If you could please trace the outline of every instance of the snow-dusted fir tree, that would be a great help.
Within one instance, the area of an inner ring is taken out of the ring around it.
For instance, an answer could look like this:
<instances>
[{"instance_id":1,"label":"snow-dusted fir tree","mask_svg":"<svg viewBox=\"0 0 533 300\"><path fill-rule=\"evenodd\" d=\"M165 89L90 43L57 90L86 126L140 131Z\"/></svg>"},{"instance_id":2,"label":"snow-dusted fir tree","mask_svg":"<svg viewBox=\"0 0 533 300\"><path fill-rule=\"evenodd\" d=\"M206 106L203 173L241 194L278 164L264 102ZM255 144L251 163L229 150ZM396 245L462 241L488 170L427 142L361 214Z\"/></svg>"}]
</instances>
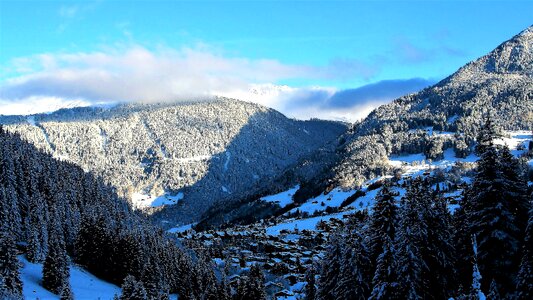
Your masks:
<instances>
[{"instance_id":1,"label":"snow-dusted fir tree","mask_svg":"<svg viewBox=\"0 0 533 300\"><path fill-rule=\"evenodd\" d=\"M402 199L399 217L400 220L395 242L396 247L396 263L395 267L396 271L395 275L398 281L397 289L393 292L400 298L407 299L415 299L425 297L427 290L426 279L424 276L427 266L424 261L422 249L427 246L428 239L427 234L427 224L423 223L425 221L419 209L420 191L422 184L420 178L416 178L412 182L404 198Z\"/></svg>"},{"instance_id":2,"label":"snow-dusted fir tree","mask_svg":"<svg viewBox=\"0 0 533 300\"><path fill-rule=\"evenodd\" d=\"M336 299L335 292L335 288L339 280L339 276L341 269L341 264L340 264L343 251L342 237L338 234L332 234L330 236L324 258L321 265L320 278L318 284L318 295L319 299L328 300Z\"/></svg>"},{"instance_id":3,"label":"snow-dusted fir tree","mask_svg":"<svg viewBox=\"0 0 533 300\"><path fill-rule=\"evenodd\" d=\"M481 289L481 282L480 284L482 277L480 271L478 267L477 259L478 255L477 240L475 235L472 236L472 241L473 257L472 255L473 263L472 282L470 294L470 299L475 300L485 300L486 298L484 294Z\"/></svg>"},{"instance_id":4,"label":"snow-dusted fir tree","mask_svg":"<svg viewBox=\"0 0 533 300\"><path fill-rule=\"evenodd\" d=\"M315 266L311 266L308 270L305 275L306 280L306 284L304 292L305 294L304 299L307 300L313 300L317 299L316 277L316 271Z\"/></svg>"},{"instance_id":5,"label":"snow-dusted fir tree","mask_svg":"<svg viewBox=\"0 0 533 300\"><path fill-rule=\"evenodd\" d=\"M504 153L503 159L494 145L490 143L485 147L485 151L478 162L477 172L470 191L465 199L467 209L468 233L477 237L478 249L478 262L479 268L484 277L481 282L483 289L487 290L493 278L499 286L500 293L505 297L515 289L514 281L518 268L522 238L524 230L523 218L521 214L527 213L527 204L524 197L519 190L520 183L510 164L510 159L505 157L506 149L500 151ZM525 211L517 212L518 207L522 207Z\"/></svg>"},{"instance_id":6,"label":"snow-dusted fir tree","mask_svg":"<svg viewBox=\"0 0 533 300\"><path fill-rule=\"evenodd\" d=\"M529 220L522 250L522 258L517 278L516 297L521 300L533 299L533 209L530 209L529 214ZM533 200L533 193L530 198Z\"/></svg>"},{"instance_id":7,"label":"snow-dusted fir tree","mask_svg":"<svg viewBox=\"0 0 533 300\"><path fill-rule=\"evenodd\" d=\"M68 284L63 286L61 291L59 295L60 295L60 300L74 300L74 296L71 289L70 284Z\"/></svg>"},{"instance_id":8,"label":"snow-dusted fir tree","mask_svg":"<svg viewBox=\"0 0 533 300\"><path fill-rule=\"evenodd\" d=\"M384 250L384 246L385 240L393 241L395 237L397 222L397 209L393 195L392 195L388 184L385 184L380 191L376 198L371 217L368 231L369 241L369 251L372 264L375 265L377 258Z\"/></svg>"},{"instance_id":9,"label":"snow-dusted fir tree","mask_svg":"<svg viewBox=\"0 0 533 300\"><path fill-rule=\"evenodd\" d=\"M61 224L56 213L54 214L53 221L51 225L50 232L48 249L48 253L43 266L43 287L51 291L56 294L59 294L66 289L71 289L66 286L70 285L69 280L70 275L69 268L69 261L64 240Z\"/></svg>"},{"instance_id":10,"label":"snow-dusted fir tree","mask_svg":"<svg viewBox=\"0 0 533 300\"><path fill-rule=\"evenodd\" d=\"M22 283L19 272L20 264L17 257L17 252L14 241L10 233L4 225L0 229L0 299L7 299L9 300L22 299ZM0 199L1 202L4 199Z\"/></svg>"},{"instance_id":11,"label":"snow-dusted fir tree","mask_svg":"<svg viewBox=\"0 0 533 300\"><path fill-rule=\"evenodd\" d=\"M48 252L48 243L49 239L47 226L48 222L48 216L47 203L43 199L38 189L36 180L32 178L30 181L30 196L28 204L28 213L26 217L26 224L28 240L28 246L27 257L29 261L35 263L44 261L46 257L46 253Z\"/></svg>"},{"instance_id":12,"label":"snow-dusted fir tree","mask_svg":"<svg viewBox=\"0 0 533 300\"><path fill-rule=\"evenodd\" d=\"M486 115L483 126L480 129L477 136L477 143L475 149L476 154L480 156L485 153L488 147L492 147L494 139L497 137L496 129L492 119L490 115Z\"/></svg>"},{"instance_id":13,"label":"snow-dusted fir tree","mask_svg":"<svg viewBox=\"0 0 533 300\"><path fill-rule=\"evenodd\" d=\"M147 298L150 299L160 299L161 295L168 294L167 289L164 285L163 278L164 280L164 275L162 274L160 266L156 265L152 259L148 259L148 261L144 267L144 272L142 278L146 292Z\"/></svg>"},{"instance_id":14,"label":"snow-dusted fir tree","mask_svg":"<svg viewBox=\"0 0 533 300\"><path fill-rule=\"evenodd\" d=\"M147 295L145 290L144 285L141 281L137 281L133 276L129 275L124 279L124 282L121 287L122 292L119 298L121 300L148 300Z\"/></svg>"},{"instance_id":15,"label":"snow-dusted fir tree","mask_svg":"<svg viewBox=\"0 0 533 300\"><path fill-rule=\"evenodd\" d=\"M22 236L22 221L18 205L19 197L17 193L17 175L15 171L16 165L15 160L16 158L11 155L14 151L12 144L1 142L7 137L5 132L0 127L0 183L3 187L0 196L3 203L0 205L4 206L8 214L4 216L6 221L5 225L15 239Z\"/></svg>"},{"instance_id":16,"label":"snow-dusted fir tree","mask_svg":"<svg viewBox=\"0 0 533 300\"><path fill-rule=\"evenodd\" d=\"M373 287L369 299L374 300L396 299L395 291L397 290L397 284L395 274L395 254L393 242L386 234L383 241L382 253L378 257L376 262L375 273L372 282Z\"/></svg>"},{"instance_id":17,"label":"snow-dusted fir tree","mask_svg":"<svg viewBox=\"0 0 533 300\"><path fill-rule=\"evenodd\" d=\"M423 276L428 278L428 291L433 295L439 295L447 297L451 296L456 286L455 265L456 261L455 256L455 246L453 241L452 218L448 209L446 201L430 188L429 184L424 184L421 202L423 206L419 210L425 220L424 223L427 224L428 238L427 246L423 248L422 253L424 261L427 266L427 274Z\"/></svg>"},{"instance_id":18,"label":"snow-dusted fir tree","mask_svg":"<svg viewBox=\"0 0 533 300\"><path fill-rule=\"evenodd\" d=\"M247 276L241 276L234 299L238 300L255 299L266 299L265 282L265 278L262 269L256 264L251 267L249 272Z\"/></svg>"},{"instance_id":19,"label":"snow-dusted fir tree","mask_svg":"<svg viewBox=\"0 0 533 300\"><path fill-rule=\"evenodd\" d=\"M368 253L364 240L360 233L356 232L351 232L346 234L345 241L340 259L340 273L335 287L333 293L337 299L367 299L370 293L371 275L370 273L371 267L370 259Z\"/></svg>"}]
</instances>

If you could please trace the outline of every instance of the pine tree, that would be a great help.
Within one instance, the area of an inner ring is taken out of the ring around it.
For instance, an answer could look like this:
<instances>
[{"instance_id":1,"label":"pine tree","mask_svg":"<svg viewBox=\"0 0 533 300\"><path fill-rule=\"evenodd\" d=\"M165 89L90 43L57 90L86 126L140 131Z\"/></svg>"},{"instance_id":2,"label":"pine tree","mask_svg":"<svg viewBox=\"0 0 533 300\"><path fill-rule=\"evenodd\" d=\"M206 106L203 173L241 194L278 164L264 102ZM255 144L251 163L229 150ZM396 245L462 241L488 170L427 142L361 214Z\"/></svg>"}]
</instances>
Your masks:
<instances>
[{"instance_id":1,"label":"pine tree","mask_svg":"<svg viewBox=\"0 0 533 300\"><path fill-rule=\"evenodd\" d=\"M529 220L524 241L524 244L522 252L522 258L519 271L517 277L517 282L516 293L517 299L524 300L529 299L533 299L533 209L530 209L529 214ZM533 200L533 193L531 197Z\"/></svg>"},{"instance_id":2,"label":"pine tree","mask_svg":"<svg viewBox=\"0 0 533 300\"><path fill-rule=\"evenodd\" d=\"M255 263L250 269L250 275L249 275L251 287L251 293L248 295L252 298L249 299L266 299L265 282L265 277L263 271L259 265Z\"/></svg>"},{"instance_id":3,"label":"pine tree","mask_svg":"<svg viewBox=\"0 0 533 300\"><path fill-rule=\"evenodd\" d=\"M315 275L316 277L316 272L314 266L312 266L306 273L305 277L307 283L305 287L305 295L304 299L307 300L315 300L317 297L316 280Z\"/></svg>"},{"instance_id":4,"label":"pine tree","mask_svg":"<svg viewBox=\"0 0 533 300\"><path fill-rule=\"evenodd\" d=\"M326 251L325 256L322 262L319 284L318 285L318 295L319 299L326 300L332 300L336 299L334 291L337 283L339 280L339 276L341 268L341 258L343 247L341 238L339 234L331 234L328 245Z\"/></svg>"},{"instance_id":5,"label":"pine tree","mask_svg":"<svg viewBox=\"0 0 533 300\"><path fill-rule=\"evenodd\" d=\"M426 220L428 235L428 241L427 245L422 252L423 258L427 267L428 274L423 276L428 277L428 291L433 295L443 296L447 298L452 295L456 284L455 267L456 261L455 256L455 246L452 239L453 233L451 225L452 219L445 200L435 193L434 194L427 184L422 196L431 200L431 203L425 202L427 206L425 210L421 210Z\"/></svg>"},{"instance_id":6,"label":"pine tree","mask_svg":"<svg viewBox=\"0 0 533 300\"><path fill-rule=\"evenodd\" d=\"M487 299L492 300L500 300L501 298L498 289L498 284L493 280L492 280L490 285L488 294L487 295Z\"/></svg>"},{"instance_id":7,"label":"pine tree","mask_svg":"<svg viewBox=\"0 0 533 300\"><path fill-rule=\"evenodd\" d=\"M124 279L124 282L121 287L122 292L119 300L148 300L144 285L141 281L137 281L133 276L129 275Z\"/></svg>"},{"instance_id":8,"label":"pine tree","mask_svg":"<svg viewBox=\"0 0 533 300\"><path fill-rule=\"evenodd\" d=\"M63 234L59 221L56 215L50 229L51 235L50 235L48 248L49 250L43 266L43 287L56 294L60 294L69 284L69 273L68 256L66 252Z\"/></svg>"},{"instance_id":9,"label":"pine tree","mask_svg":"<svg viewBox=\"0 0 533 300\"><path fill-rule=\"evenodd\" d=\"M473 268L472 277L472 282L470 295L470 299L475 300L483 300L486 298L481 288L481 283L482 277L480 271L478 267L477 259L478 253L477 240L475 235L472 236L472 240L473 256L472 255L473 262L472 264Z\"/></svg>"},{"instance_id":10,"label":"pine tree","mask_svg":"<svg viewBox=\"0 0 533 300\"><path fill-rule=\"evenodd\" d=\"M369 237L369 250L372 264L375 265L377 257L383 252L384 239L394 240L397 220L397 209L394 198L391 193L387 184L385 184L377 196L371 217L368 231Z\"/></svg>"},{"instance_id":11,"label":"pine tree","mask_svg":"<svg viewBox=\"0 0 533 300\"><path fill-rule=\"evenodd\" d=\"M490 143L478 162L477 172L468 197L464 198L467 202L468 233L478 238L478 260L479 268L484 277L481 282L483 289L488 290L492 278L500 285L499 289L503 296L513 291L515 286L514 280L518 267L519 255L523 229L520 221L516 214L517 205L511 198L508 189L512 184L510 183L512 175L504 175L502 164L497 149Z\"/></svg>"},{"instance_id":12,"label":"pine tree","mask_svg":"<svg viewBox=\"0 0 533 300\"><path fill-rule=\"evenodd\" d=\"M337 299L367 299L370 293L370 285L371 277L370 272L371 268L370 259L362 237L358 232L351 232L346 235L346 241L342 250L340 274L334 290L334 294Z\"/></svg>"},{"instance_id":13,"label":"pine tree","mask_svg":"<svg viewBox=\"0 0 533 300\"><path fill-rule=\"evenodd\" d=\"M27 257L29 261L35 263L44 262L48 249L49 238L47 225L48 221L47 204L41 197L39 192L35 184L34 180L30 180L31 184L30 190L31 194L28 206L28 213L26 217L26 224L28 240L28 246Z\"/></svg>"},{"instance_id":14,"label":"pine tree","mask_svg":"<svg viewBox=\"0 0 533 300\"><path fill-rule=\"evenodd\" d=\"M493 146L493 141L497 136L495 127L490 116L491 115L486 115L485 121L483 125L480 129L478 133L477 139L477 143L475 149L475 153L479 156L486 152L487 148Z\"/></svg>"},{"instance_id":15,"label":"pine tree","mask_svg":"<svg viewBox=\"0 0 533 300\"><path fill-rule=\"evenodd\" d=\"M423 275L428 274L427 270L427 266L423 258L423 254L422 250L427 246L428 239L427 226L424 222L425 220L422 215L420 203L424 200L420 196L422 183L420 178L416 178L411 184L405 196L402 200L400 212L400 221L395 243L397 251L395 270L398 283L397 288L394 292L398 297L406 299L414 299L423 298L429 294L427 290L427 278Z\"/></svg>"},{"instance_id":16,"label":"pine tree","mask_svg":"<svg viewBox=\"0 0 533 300\"><path fill-rule=\"evenodd\" d=\"M5 228L0 228L0 299L22 299L22 282L20 278L19 268L21 267L17 257L17 253L14 240L11 236L9 231L5 230Z\"/></svg>"},{"instance_id":17,"label":"pine tree","mask_svg":"<svg viewBox=\"0 0 533 300\"><path fill-rule=\"evenodd\" d=\"M70 285L71 284L67 284L63 286L61 291L60 294L60 300L73 300L74 298Z\"/></svg>"},{"instance_id":18,"label":"pine tree","mask_svg":"<svg viewBox=\"0 0 533 300\"><path fill-rule=\"evenodd\" d=\"M461 288L470 286L472 278L471 273L473 268L472 263L472 249L469 223L467 219L467 213L470 209L468 200L469 196L463 194L463 199L460 203L460 207L455 210L453 217L453 225L455 229L453 232L453 242L455 246L455 250L456 264L455 268L459 290L458 293L463 295L468 293L461 289Z\"/></svg>"},{"instance_id":19,"label":"pine tree","mask_svg":"<svg viewBox=\"0 0 533 300\"><path fill-rule=\"evenodd\" d=\"M372 283L373 288L369 299L378 300L395 299L396 296L394 292L397 288L397 284L395 276L395 256L394 247L391 239L385 234L382 254L378 256L376 264L375 272Z\"/></svg>"},{"instance_id":20,"label":"pine tree","mask_svg":"<svg viewBox=\"0 0 533 300\"><path fill-rule=\"evenodd\" d=\"M148 299L159 299L161 293L163 289L162 275L159 266L155 264L154 258L149 258L147 263L145 266L144 272L142 277L142 281L144 284L146 295Z\"/></svg>"}]
</instances>

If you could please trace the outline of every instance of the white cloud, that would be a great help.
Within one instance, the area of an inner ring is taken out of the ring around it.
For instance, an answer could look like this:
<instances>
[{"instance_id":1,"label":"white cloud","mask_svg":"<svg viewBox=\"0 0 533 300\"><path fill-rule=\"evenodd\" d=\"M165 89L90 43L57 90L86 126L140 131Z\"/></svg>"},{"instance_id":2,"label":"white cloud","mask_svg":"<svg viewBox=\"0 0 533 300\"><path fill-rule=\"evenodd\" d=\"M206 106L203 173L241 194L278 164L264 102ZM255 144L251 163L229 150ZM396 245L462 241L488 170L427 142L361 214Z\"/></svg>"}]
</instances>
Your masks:
<instances>
[{"instance_id":1,"label":"white cloud","mask_svg":"<svg viewBox=\"0 0 533 300\"><path fill-rule=\"evenodd\" d=\"M56 108L93 105L97 103L112 103L126 101L156 102L190 100L218 95L236 98L261 104L278 110L290 117L302 119L319 118L353 121L362 118L376 106L401 95L393 92L384 96L379 85L353 93L327 87L312 87L298 88L276 85L279 81L295 79L319 79L370 78L378 69L355 60L334 60L324 66L293 65L270 59L251 59L240 57L228 57L205 45L194 48L171 49L163 47L153 51L138 45L109 49L103 51L74 53L44 54L14 59L6 69L10 77L0 84L0 114L25 114L51 111ZM412 83L407 83L407 90L413 90Z\"/></svg>"},{"instance_id":2,"label":"white cloud","mask_svg":"<svg viewBox=\"0 0 533 300\"><path fill-rule=\"evenodd\" d=\"M166 49L154 51L138 46L122 50L111 50L103 52L65 54L45 54L17 60L17 70L26 72L5 82L0 89L3 98L12 99L20 99L32 96L77 97L92 101L166 101L211 95L215 92L225 92L237 89L246 89L250 83L273 82L285 79L319 76L327 76L328 68L315 68L297 65L287 65L275 60L260 59L255 60L227 57L202 49L184 48L180 50Z\"/></svg>"}]
</instances>

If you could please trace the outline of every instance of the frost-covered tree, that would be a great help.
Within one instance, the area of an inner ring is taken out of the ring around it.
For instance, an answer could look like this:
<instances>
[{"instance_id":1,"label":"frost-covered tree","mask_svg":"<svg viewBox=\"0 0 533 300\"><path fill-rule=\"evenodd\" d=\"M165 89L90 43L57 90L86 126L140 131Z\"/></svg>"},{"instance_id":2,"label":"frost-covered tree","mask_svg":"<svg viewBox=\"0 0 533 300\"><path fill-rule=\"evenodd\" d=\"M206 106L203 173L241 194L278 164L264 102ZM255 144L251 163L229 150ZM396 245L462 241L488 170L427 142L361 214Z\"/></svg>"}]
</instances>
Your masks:
<instances>
[{"instance_id":1,"label":"frost-covered tree","mask_svg":"<svg viewBox=\"0 0 533 300\"><path fill-rule=\"evenodd\" d=\"M397 223L397 209L393 195L391 193L389 186L385 183L375 200L375 204L373 208L373 212L371 216L368 232L369 240L369 251L372 264L375 265L377 258L384 250L384 246L385 240L394 241Z\"/></svg>"},{"instance_id":2,"label":"frost-covered tree","mask_svg":"<svg viewBox=\"0 0 533 300\"><path fill-rule=\"evenodd\" d=\"M527 213L527 202L516 185L520 186L517 176L509 165L509 160L506 156L506 149L502 150L505 157L501 158L499 150L490 142L478 162L477 172L470 191L465 199L465 205L468 222L468 234L475 235L478 240L478 260L479 268L484 277L481 283L483 289L487 290L493 278L499 285L500 294L506 295L514 290L515 285L514 280L518 267L524 227L522 214L526 213L516 211L520 207L525 208Z\"/></svg>"},{"instance_id":3,"label":"frost-covered tree","mask_svg":"<svg viewBox=\"0 0 533 300\"><path fill-rule=\"evenodd\" d=\"M388 236L385 236L381 253L378 257L376 262L375 273L372 282L373 289L372 290L369 299L375 300L396 299L395 291L399 288L397 286L398 284L395 275L395 269L396 265L395 258L395 254L393 242Z\"/></svg>"},{"instance_id":4,"label":"frost-covered tree","mask_svg":"<svg viewBox=\"0 0 533 300\"><path fill-rule=\"evenodd\" d=\"M341 269L341 260L343 249L342 237L338 234L334 234L330 236L324 258L322 262L320 274L320 279L318 285L318 298L324 300L331 300L336 299L335 288L339 280L339 276Z\"/></svg>"},{"instance_id":5,"label":"frost-covered tree","mask_svg":"<svg viewBox=\"0 0 533 300\"><path fill-rule=\"evenodd\" d=\"M316 271L314 267L315 266L311 266L306 273L305 277L306 279L306 284L304 293L305 293L304 299L307 300L313 300L317 299L316 277Z\"/></svg>"},{"instance_id":6,"label":"frost-covered tree","mask_svg":"<svg viewBox=\"0 0 533 300\"><path fill-rule=\"evenodd\" d=\"M233 298L237 300L254 299L266 299L265 284L264 280L265 280L264 274L261 268L257 265L253 265L250 269L249 273L245 276L241 276L238 285L236 293Z\"/></svg>"},{"instance_id":7,"label":"frost-covered tree","mask_svg":"<svg viewBox=\"0 0 533 300\"><path fill-rule=\"evenodd\" d=\"M370 293L371 276L370 272L371 268L371 264L367 249L363 238L360 233L354 232L349 232L345 238L345 244L340 259L340 273L333 292L337 299L367 299Z\"/></svg>"},{"instance_id":8,"label":"frost-covered tree","mask_svg":"<svg viewBox=\"0 0 533 300\"><path fill-rule=\"evenodd\" d=\"M119 298L121 300L148 300L148 298L144 286L143 282L136 280L133 276L129 275L124 279L124 282L121 287L122 292Z\"/></svg>"},{"instance_id":9,"label":"frost-covered tree","mask_svg":"<svg viewBox=\"0 0 533 300\"><path fill-rule=\"evenodd\" d=\"M516 297L521 300L524 300L533 298L533 208L529 212L529 220L527 229L522 250L522 257L519 270L517 277Z\"/></svg>"},{"instance_id":10,"label":"frost-covered tree","mask_svg":"<svg viewBox=\"0 0 533 300\"><path fill-rule=\"evenodd\" d=\"M17 252L13 238L11 236L9 230L8 232L5 227L0 229L0 299L22 299L22 282L20 278L20 273L19 269L21 266L17 256ZM1 202L4 199L0 199Z\"/></svg>"},{"instance_id":11,"label":"frost-covered tree","mask_svg":"<svg viewBox=\"0 0 533 300\"><path fill-rule=\"evenodd\" d=\"M56 294L60 294L66 289L70 290L69 285L70 285L69 280L70 274L68 256L65 247L63 233L56 215L54 218L55 221L51 225L47 257L44 262L43 269L43 287L51 291Z\"/></svg>"}]
</instances>

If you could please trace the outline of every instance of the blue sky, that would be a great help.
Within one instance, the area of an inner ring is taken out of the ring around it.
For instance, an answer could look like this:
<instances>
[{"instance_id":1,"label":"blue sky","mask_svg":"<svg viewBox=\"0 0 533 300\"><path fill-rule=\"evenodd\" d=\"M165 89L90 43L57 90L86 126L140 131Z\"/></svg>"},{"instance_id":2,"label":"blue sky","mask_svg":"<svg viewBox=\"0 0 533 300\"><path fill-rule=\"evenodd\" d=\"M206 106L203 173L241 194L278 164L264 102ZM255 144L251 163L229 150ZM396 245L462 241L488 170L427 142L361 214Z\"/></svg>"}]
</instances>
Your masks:
<instances>
[{"instance_id":1,"label":"blue sky","mask_svg":"<svg viewBox=\"0 0 533 300\"><path fill-rule=\"evenodd\" d=\"M183 94L228 93L245 88L247 84L286 84L293 88L324 87L331 91L354 88L387 80L410 82L415 78L432 83L445 77L467 62L485 54L532 23L533 1L160 1L0 1L0 92L0 103L20 101L24 98L41 96L89 100L159 100ZM149 90L135 90L135 96L123 91L130 87L122 84L125 80L138 87L139 82L158 83L163 76L173 79L157 90L169 89L168 93L150 94ZM92 82L93 87L83 86L82 82ZM121 77L120 81L108 79Z\"/></svg>"}]
</instances>

